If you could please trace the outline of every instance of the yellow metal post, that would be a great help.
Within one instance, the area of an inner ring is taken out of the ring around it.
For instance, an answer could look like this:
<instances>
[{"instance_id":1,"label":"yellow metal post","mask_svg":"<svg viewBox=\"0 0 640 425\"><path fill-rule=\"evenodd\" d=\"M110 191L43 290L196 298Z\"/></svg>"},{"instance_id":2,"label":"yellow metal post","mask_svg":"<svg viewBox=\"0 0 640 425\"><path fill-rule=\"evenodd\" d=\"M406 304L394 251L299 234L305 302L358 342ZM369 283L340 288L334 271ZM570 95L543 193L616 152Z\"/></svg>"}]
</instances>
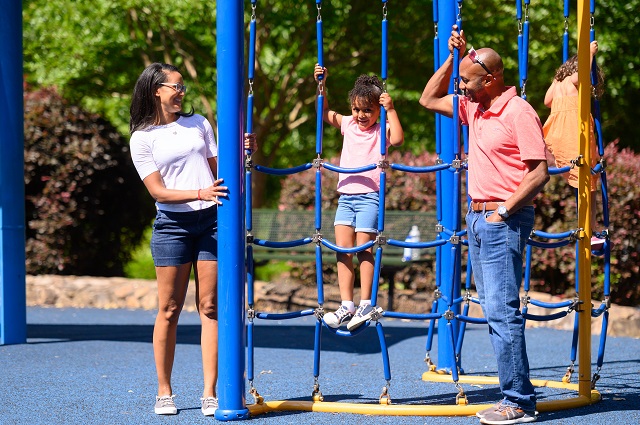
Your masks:
<instances>
[{"instance_id":1,"label":"yellow metal post","mask_svg":"<svg viewBox=\"0 0 640 425\"><path fill-rule=\"evenodd\" d=\"M590 73L590 17L589 0L578 0L577 8L578 40L578 70L579 82L578 89L579 103L578 108L579 124L579 151L583 159L582 165L579 169L578 196L578 213L579 227L584 228L583 237L579 239L577 266L579 277L578 283L579 287L578 296L581 302L579 309L579 340L578 352L579 370L579 391L580 396L588 397L591 392L591 289L591 247L590 188L591 169L590 146L590 98L591 94Z\"/></svg>"}]
</instances>

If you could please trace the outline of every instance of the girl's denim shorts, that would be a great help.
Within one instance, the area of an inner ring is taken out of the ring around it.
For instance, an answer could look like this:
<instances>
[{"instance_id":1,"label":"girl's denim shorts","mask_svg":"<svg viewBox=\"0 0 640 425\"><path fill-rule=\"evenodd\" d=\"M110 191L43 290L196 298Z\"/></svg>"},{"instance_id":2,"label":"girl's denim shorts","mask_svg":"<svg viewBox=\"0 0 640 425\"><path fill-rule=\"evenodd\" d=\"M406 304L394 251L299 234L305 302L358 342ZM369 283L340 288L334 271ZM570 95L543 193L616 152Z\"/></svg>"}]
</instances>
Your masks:
<instances>
[{"instance_id":1,"label":"girl's denim shorts","mask_svg":"<svg viewBox=\"0 0 640 425\"><path fill-rule=\"evenodd\" d=\"M153 230L151 242L151 251L155 266L176 266L200 260L217 261L217 206L213 206L203 210L183 212L175 212L158 210L153 226Z\"/></svg>"},{"instance_id":2,"label":"girl's denim shorts","mask_svg":"<svg viewBox=\"0 0 640 425\"><path fill-rule=\"evenodd\" d=\"M341 194L339 198L334 225L344 225L354 227L356 232L377 233L378 220L379 192L372 192L364 194Z\"/></svg>"}]
</instances>

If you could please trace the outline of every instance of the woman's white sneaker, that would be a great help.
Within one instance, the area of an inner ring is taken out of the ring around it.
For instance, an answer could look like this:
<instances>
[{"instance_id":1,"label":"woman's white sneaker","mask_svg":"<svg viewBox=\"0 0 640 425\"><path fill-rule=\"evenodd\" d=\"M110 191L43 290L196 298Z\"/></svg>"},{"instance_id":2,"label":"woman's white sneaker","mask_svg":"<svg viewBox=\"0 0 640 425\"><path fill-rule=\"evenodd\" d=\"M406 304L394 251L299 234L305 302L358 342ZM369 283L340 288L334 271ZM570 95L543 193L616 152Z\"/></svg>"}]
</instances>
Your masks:
<instances>
[{"instance_id":1,"label":"woman's white sneaker","mask_svg":"<svg viewBox=\"0 0 640 425\"><path fill-rule=\"evenodd\" d=\"M169 395L165 396L156 396L156 401L154 409L156 415L173 415L177 414L177 409L173 399L174 399L175 395Z\"/></svg>"},{"instance_id":2,"label":"woman's white sneaker","mask_svg":"<svg viewBox=\"0 0 640 425\"><path fill-rule=\"evenodd\" d=\"M201 410L204 416L210 416L214 415L218 407L218 399L214 397L207 397L205 398L201 398Z\"/></svg>"}]
</instances>

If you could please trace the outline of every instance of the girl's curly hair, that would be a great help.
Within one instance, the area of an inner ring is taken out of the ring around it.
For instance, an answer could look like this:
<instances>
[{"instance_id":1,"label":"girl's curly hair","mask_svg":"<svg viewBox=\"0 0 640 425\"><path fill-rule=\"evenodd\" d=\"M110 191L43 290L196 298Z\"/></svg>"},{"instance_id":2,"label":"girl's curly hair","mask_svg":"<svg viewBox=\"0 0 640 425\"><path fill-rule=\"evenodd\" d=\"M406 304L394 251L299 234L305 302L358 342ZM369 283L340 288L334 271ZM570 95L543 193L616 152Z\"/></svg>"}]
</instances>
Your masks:
<instances>
[{"instance_id":1,"label":"girl's curly hair","mask_svg":"<svg viewBox=\"0 0 640 425\"><path fill-rule=\"evenodd\" d=\"M578 71L578 57L579 56L575 55L571 57L557 69L554 79L560 82ZM593 93L595 97L600 97L604 92L604 73L600 67L596 65L596 69L597 81L595 85L593 85Z\"/></svg>"},{"instance_id":2,"label":"girl's curly hair","mask_svg":"<svg viewBox=\"0 0 640 425\"><path fill-rule=\"evenodd\" d=\"M374 105L379 105L379 99L383 91L383 86L381 80L375 75L370 76L363 74L356 79L353 89L348 93L350 103L353 104L356 99L362 99Z\"/></svg>"}]
</instances>

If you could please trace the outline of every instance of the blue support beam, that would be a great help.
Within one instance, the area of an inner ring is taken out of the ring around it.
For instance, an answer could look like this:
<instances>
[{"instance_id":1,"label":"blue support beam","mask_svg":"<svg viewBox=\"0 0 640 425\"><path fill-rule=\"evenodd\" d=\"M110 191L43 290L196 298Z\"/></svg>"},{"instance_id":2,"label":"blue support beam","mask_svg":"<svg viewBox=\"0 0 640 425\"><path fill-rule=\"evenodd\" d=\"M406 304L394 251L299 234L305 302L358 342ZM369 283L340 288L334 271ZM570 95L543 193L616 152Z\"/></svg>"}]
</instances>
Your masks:
<instances>
[{"instance_id":1,"label":"blue support beam","mask_svg":"<svg viewBox=\"0 0 640 425\"><path fill-rule=\"evenodd\" d=\"M25 230L24 185L23 79L22 56L22 2L18 0L0 0L0 39L2 43L0 50L0 134L0 345L26 343L26 338Z\"/></svg>"},{"instance_id":2,"label":"blue support beam","mask_svg":"<svg viewBox=\"0 0 640 425\"><path fill-rule=\"evenodd\" d=\"M439 193L441 209L441 223L447 229L460 230L460 204L458 195L453 193L457 186L455 181L460 176L446 170L440 172L441 189ZM441 292L446 295L453 293L453 298L459 297L460 291L459 273L454 269L461 264L460 257L460 250L454 250L444 247L437 252L441 255L437 263L441 266L435 271L440 274ZM439 50L440 54L435 68L438 69L444 62L449 54L448 47L448 41L452 26L456 22L457 10L457 2L453 0L433 0L438 2ZM449 372L457 366L453 363L455 342L450 340L450 335L457 335L459 330L458 320L451 320L453 333L442 331L447 329L447 320L441 317L438 321L438 353L437 364L439 369ZM450 163L456 158L456 154L460 148L454 145L454 140L460 140L454 137L454 132L460 132L454 125L453 119L442 116L439 119L439 137L441 141L441 148L440 157L444 163ZM443 314L449 307L441 301L438 305L438 313ZM451 310L456 314L460 314L460 304L452 306ZM449 93L453 93L453 82L450 83Z\"/></svg>"},{"instance_id":3,"label":"blue support beam","mask_svg":"<svg viewBox=\"0 0 640 425\"><path fill-rule=\"evenodd\" d=\"M229 189L229 196L218 209L218 255L219 263L218 296L219 341L219 371L218 394L221 405L214 415L216 419L224 421L248 419L249 415L245 400L245 310L245 284L246 272L244 259L245 243L245 230L243 208L245 193L244 183L243 110L244 61L243 56L243 0L238 0L217 1L217 18L218 126L219 159L218 175Z\"/></svg>"}]
</instances>

